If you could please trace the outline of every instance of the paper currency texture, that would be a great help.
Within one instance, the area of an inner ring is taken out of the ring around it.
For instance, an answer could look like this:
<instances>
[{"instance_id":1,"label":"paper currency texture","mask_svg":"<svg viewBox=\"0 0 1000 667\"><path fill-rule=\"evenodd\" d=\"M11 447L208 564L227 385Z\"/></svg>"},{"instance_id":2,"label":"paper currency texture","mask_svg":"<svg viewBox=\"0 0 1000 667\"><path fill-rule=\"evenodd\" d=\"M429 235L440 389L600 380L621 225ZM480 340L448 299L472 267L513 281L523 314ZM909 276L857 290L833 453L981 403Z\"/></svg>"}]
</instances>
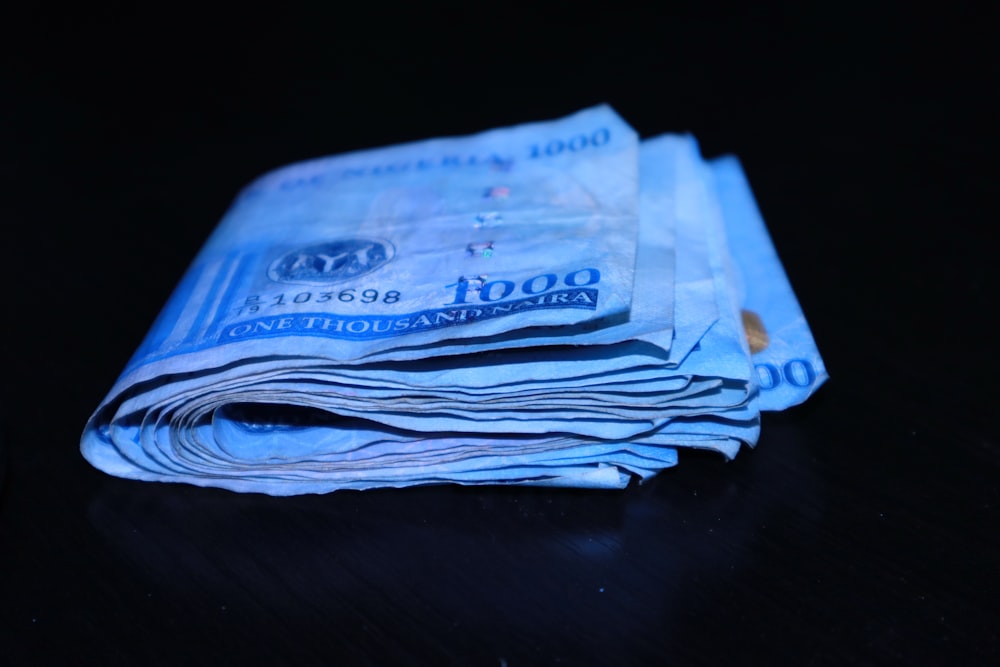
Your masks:
<instances>
[{"instance_id":1,"label":"paper currency texture","mask_svg":"<svg viewBox=\"0 0 1000 667\"><path fill-rule=\"evenodd\" d=\"M806 399L826 379L826 371L736 159L703 161L691 136L667 135L644 141L611 109L602 105L556 120L313 160L268 173L244 189L194 261L121 376L83 431L82 454L109 474L150 481L172 481L278 495L435 483L551 485L619 488L676 464L678 447L712 449L729 458L758 439L760 409L782 409Z\"/></svg>"}]
</instances>

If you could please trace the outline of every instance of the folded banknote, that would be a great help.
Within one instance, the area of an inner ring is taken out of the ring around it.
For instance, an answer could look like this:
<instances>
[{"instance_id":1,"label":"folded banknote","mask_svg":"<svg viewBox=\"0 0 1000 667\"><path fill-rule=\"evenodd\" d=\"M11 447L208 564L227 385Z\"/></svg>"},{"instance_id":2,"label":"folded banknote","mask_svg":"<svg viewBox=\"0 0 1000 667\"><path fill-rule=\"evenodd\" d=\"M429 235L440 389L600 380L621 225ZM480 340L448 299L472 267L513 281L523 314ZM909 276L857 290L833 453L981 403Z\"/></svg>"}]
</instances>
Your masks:
<instances>
[{"instance_id":1,"label":"folded banknote","mask_svg":"<svg viewBox=\"0 0 1000 667\"><path fill-rule=\"evenodd\" d=\"M113 475L151 481L170 481L279 495L439 483L622 487L675 464L679 447L709 449L730 457L758 439L761 409L781 409L802 402L827 378L823 362L776 254L739 163L733 157L704 162L692 136L666 135L643 141L611 108L601 105L558 120L323 158L279 169L247 186L191 265L122 375L83 431L82 452L93 465Z\"/></svg>"}]
</instances>

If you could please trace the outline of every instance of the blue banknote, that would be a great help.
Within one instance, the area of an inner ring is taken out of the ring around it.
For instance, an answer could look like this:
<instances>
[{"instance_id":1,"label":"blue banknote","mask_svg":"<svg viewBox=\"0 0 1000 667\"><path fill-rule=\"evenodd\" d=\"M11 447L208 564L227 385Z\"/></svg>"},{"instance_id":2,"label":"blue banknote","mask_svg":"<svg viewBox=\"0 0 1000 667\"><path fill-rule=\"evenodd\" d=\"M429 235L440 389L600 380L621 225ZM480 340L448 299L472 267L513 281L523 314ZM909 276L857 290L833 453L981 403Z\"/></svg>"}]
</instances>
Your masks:
<instances>
[{"instance_id":1,"label":"blue banknote","mask_svg":"<svg viewBox=\"0 0 1000 667\"><path fill-rule=\"evenodd\" d=\"M434 344L446 339L499 336L514 329L627 319L630 309L638 228L638 141L636 133L610 108L602 105L559 120L495 130L468 137L432 140L315 160L282 168L253 182L239 196L198 255L130 364L142 376L162 374L166 369L199 369L292 349L293 353L347 363L398 348Z\"/></svg>"},{"instance_id":2,"label":"blue banknote","mask_svg":"<svg viewBox=\"0 0 1000 667\"><path fill-rule=\"evenodd\" d=\"M731 156L712 160L711 167L729 242L729 252L737 271L730 283L736 292L760 391L761 410L781 410L805 401L828 377L825 367L808 325L776 252L745 175L737 159Z\"/></svg>"},{"instance_id":3,"label":"blue banknote","mask_svg":"<svg viewBox=\"0 0 1000 667\"><path fill-rule=\"evenodd\" d=\"M739 167L733 159L705 163L692 136L668 135L638 143L634 132L608 107L596 107L560 120L323 159L278 170L243 191L190 269L132 361L84 430L81 446L86 459L105 472L133 479L180 482L277 495L434 483L501 484L618 488L677 464L679 448L710 449L730 458L759 437L759 409L781 409L768 364L790 374L797 392L785 404L802 401L826 376L808 330L791 326L799 310ZM772 356L760 356L759 329L770 335ZM808 360L811 377L796 360Z\"/></svg>"}]
</instances>

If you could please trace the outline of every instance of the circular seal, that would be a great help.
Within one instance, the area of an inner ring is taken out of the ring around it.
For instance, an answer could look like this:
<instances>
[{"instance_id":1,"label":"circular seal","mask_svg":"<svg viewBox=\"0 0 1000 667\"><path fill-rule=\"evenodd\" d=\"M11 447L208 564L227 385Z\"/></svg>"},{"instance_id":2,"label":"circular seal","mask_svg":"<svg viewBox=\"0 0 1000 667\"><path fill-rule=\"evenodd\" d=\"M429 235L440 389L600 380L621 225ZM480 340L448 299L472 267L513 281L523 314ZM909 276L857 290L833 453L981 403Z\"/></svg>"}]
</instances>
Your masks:
<instances>
[{"instance_id":1,"label":"circular seal","mask_svg":"<svg viewBox=\"0 0 1000 667\"><path fill-rule=\"evenodd\" d=\"M326 284L348 280L374 271L390 261L394 255L394 247L387 241L355 238L329 241L312 245L286 253L273 262L268 269L269 279L279 282Z\"/></svg>"}]
</instances>

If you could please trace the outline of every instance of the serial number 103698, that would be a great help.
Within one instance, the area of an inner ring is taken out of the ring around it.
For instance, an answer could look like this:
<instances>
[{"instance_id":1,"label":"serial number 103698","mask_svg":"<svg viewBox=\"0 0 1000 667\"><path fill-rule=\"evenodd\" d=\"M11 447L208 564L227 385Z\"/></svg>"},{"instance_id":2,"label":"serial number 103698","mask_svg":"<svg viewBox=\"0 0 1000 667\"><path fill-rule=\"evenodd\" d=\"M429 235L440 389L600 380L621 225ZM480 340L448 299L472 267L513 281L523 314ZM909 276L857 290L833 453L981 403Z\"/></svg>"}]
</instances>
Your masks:
<instances>
[{"instance_id":1,"label":"serial number 103698","mask_svg":"<svg viewBox=\"0 0 1000 667\"><path fill-rule=\"evenodd\" d=\"M376 289L368 289L360 290L353 288L336 291L323 291L317 292L305 291L292 294L282 293L265 297L257 295L247 297L243 303L236 307L236 315L260 312L265 309L286 306L310 303L318 304L335 302L346 303L354 302L362 304L370 304L378 302L386 304L392 304L398 302L402 296L398 290L390 290L382 292Z\"/></svg>"}]
</instances>

